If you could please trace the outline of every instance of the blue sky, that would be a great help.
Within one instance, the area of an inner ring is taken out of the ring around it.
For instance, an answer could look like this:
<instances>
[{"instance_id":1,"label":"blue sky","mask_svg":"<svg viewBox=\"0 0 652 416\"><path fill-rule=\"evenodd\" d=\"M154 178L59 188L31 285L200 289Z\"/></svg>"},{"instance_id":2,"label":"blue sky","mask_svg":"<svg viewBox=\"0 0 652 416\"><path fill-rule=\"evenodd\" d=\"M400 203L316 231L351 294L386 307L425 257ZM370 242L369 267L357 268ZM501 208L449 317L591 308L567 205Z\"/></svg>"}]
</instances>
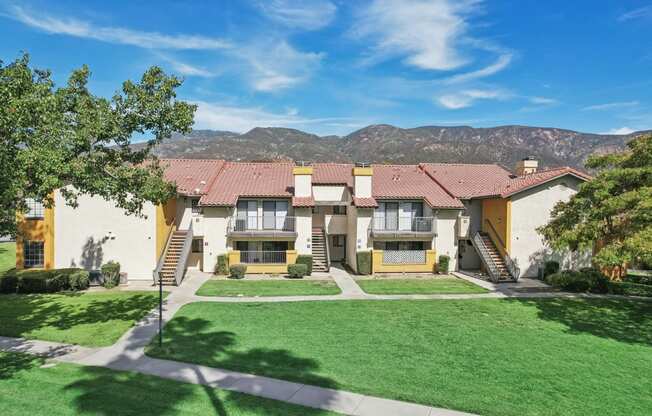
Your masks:
<instances>
[{"instance_id":1,"label":"blue sky","mask_svg":"<svg viewBox=\"0 0 652 416\"><path fill-rule=\"evenodd\" d=\"M35 67L51 69L58 84L64 82L72 69L88 63L92 72L91 89L97 94L111 96L124 79L136 79L152 64L185 78L179 97L199 104L195 127L245 132L255 126L284 126L321 134L345 134L369 124L386 123L404 127L427 125L470 125L476 127L516 124L566 128L588 132L624 132L652 128L652 1L434 0L430 1L386 0L358 1L330 0L293 1L289 0L169 1L31 1L11 2L0 0L0 59L7 63L27 51Z\"/></svg>"}]
</instances>

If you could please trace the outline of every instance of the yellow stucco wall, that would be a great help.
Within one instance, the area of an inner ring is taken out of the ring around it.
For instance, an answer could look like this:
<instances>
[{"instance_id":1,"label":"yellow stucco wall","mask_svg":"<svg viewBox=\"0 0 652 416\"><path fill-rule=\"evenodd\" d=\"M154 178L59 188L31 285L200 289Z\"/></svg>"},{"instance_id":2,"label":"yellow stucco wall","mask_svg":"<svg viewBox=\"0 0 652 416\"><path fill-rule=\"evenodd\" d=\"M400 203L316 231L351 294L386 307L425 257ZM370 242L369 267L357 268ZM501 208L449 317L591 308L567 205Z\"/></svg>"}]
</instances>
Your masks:
<instances>
[{"instance_id":1,"label":"yellow stucco wall","mask_svg":"<svg viewBox=\"0 0 652 416\"><path fill-rule=\"evenodd\" d=\"M165 249L168 236L176 228L175 224L176 206L176 198L171 198L166 204L156 206L156 259L159 259Z\"/></svg>"},{"instance_id":2,"label":"yellow stucco wall","mask_svg":"<svg viewBox=\"0 0 652 416\"><path fill-rule=\"evenodd\" d=\"M388 273L413 272L432 273L435 271L436 261L436 250L426 250L426 262L423 264L383 264L383 250L372 250L372 273L382 273L380 272Z\"/></svg>"},{"instance_id":3,"label":"yellow stucco wall","mask_svg":"<svg viewBox=\"0 0 652 416\"><path fill-rule=\"evenodd\" d=\"M293 168L293 175L312 175L313 173L313 167L309 166L301 167L302 166L297 166Z\"/></svg>"},{"instance_id":4,"label":"yellow stucco wall","mask_svg":"<svg viewBox=\"0 0 652 416\"><path fill-rule=\"evenodd\" d=\"M287 266L290 264L295 264L298 254L296 250L286 250L286 264L247 264L247 268L246 273L257 274L274 274L287 273ZM240 251L236 250L228 251L228 265L240 264Z\"/></svg>"},{"instance_id":5,"label":"yellow stucco wall","mask_svg":"<svg viewBox=\"0 0 652 416\"><path fill-rule=\"evenodd\" d=\"M482 201L482 231L488 233L494 243L503 255L510 252L511 232L511 199L496 198L494 199L486 199ZM499 238L495 235L485 220L489 220L495 229Z\"/></svg>"},{"instance_id":6,"label":"yellow stucco wall","mask_svg":"<svg viewBox=\"0 0 652 416\"><path fill-rule=\"evenodd\" d=\"M353 175L356 176L373 176L373 168L369 167L356 167L354 168L353 169Z\"/></svg>"},{"instance_id":7,"label":"yellow stucco wall","mask_svg":"<svg viewBox=\"0 0 652 416\"><path fill-rule=\"evenodd\" d=\"M43 219L27 219L21 214L17 215L17 227L18 231L16 241L16 268L20 269L24 268L24 263L23 242L26 240L44 241L44 269L50 269L54 268L54 207L44 209L44 215Z\"/></svg>"}]
</instances>

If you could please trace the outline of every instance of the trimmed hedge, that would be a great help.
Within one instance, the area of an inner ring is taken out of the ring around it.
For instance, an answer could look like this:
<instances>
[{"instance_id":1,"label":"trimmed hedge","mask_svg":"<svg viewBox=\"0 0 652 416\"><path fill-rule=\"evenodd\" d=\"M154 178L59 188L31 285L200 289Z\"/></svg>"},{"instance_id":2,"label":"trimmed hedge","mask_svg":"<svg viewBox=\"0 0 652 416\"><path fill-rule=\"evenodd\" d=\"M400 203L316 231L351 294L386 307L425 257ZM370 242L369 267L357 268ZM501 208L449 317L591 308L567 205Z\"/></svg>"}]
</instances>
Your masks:
<instances>
[{"instance_id":1,"label":"trimmed hedge","mask_svg":"<svg viewBox=\"0 0 652 416\"><path fill-rule=\"evenodd\" d=\"M306 275L310 276L312 272L313 259L312 255L298 255L296 260L296 264L302 264L306 266L307 270L305 274Z\"/></svg>"},{"instance_id":2,"label":"trimmed hedge","mask_svg":"<svg viewBox=\"0 0 652 416\"><path fill-rule=\"evenodd\" d=\"M560 268L560 266L559 262L553 260L549 260L544 262L543 276L544 278L548 276L559 272Z\"/></svg>"},{"instance_id":3,"label":"trimmed hedge","mask_svg":"<svg viewBox=\"0 0 652 416\"><path fill-rule=\"evenodd\" d=\"M5 293L51 293L68 290L76 291L88 288L88 272L77 268L67 268L65 269L39 270L19 270L13 269L7 272L0 280L0 292Z\"/></svg>"},{"instance_id":4,"label":"trimmed hedge","mask_svg":"<svg viewBox=\"0 0 652 416\"><path fill-rule=\"evenodd\" d=\"M356 253L357 271L359 274L366 275L370 275L372 272L372 255L371 251L362 251Z\"/></svg>"},{"instance_id":5,"label":"trimmed hedge","mask_svg":"<svg viewBox=\"0 0 652 416\"><path fill-rule=\"evenodd\" d=\"M437 272L441 274L448 274L449 270L450 257L447 255L440 255L438 258L437 268Z\"/></svg>"},{"instance_id":6,"label":"trimmed hedge","mask_svg":"<svg viewBox=\"0 0 652 416\"><path fill-rule=\"evenodd\" d=\"M106 288L112 288L117 286L120 282L120 265L118 262L110 261L109 262L101 266L101 272L103 280L102 285Z\"/></svg>"},{"instance_id":7,"label":"trimmed hedge","mask_svg":"<svg viewBox=\"0 0 652 416\"><path fill-rule=\"evenodd\" d=\"M652 285L652 275L634 274L629 273L623 280L626 282L644 285Z\"/></svg>"},{"instance_id":8,"label":"trimmed hedge","mask_svg":"<svg viewBox=\"0 0 652 416\"><path fill-rule=\"evenodd\" d=\"M236 279L240 279L244 278L246 273L247 267L245 264L234 264L229 267L229 278Z\"/></svg>"},{"instance_id":9,"label":"trimmed hedge","mask_svg":"<svg viewBox=\"0 0 652 416\"><path fill-rule=\"evenodd\" d=\"M296 263L298 264L292 264L288 265L288 273L291 278L302 278L306 275L308 271L308 267L304 264L300 264Z\"/></svg>"},{"instance_id":10,"label":"trimmed hedge","mask_svg":"<svg viewBox=\"0 0 652 416\"><path fill-rule=\"evenodd\" d=\"M652 297L652 285L643 284L635 283L625 281L623 282L609 282L609 292L614 294L631 296L635 296Z\"/></svg>"},{"instance_id":11,"label":"trimmed hedge","mask_svg":"<svg viewBox=\"0 0 652 416\"><path fill-rule=\"evenodd\" d=\"M579 271L570 270L566 270L546 276L544 279L547 283L555 287L566 291L577 292L608 293L609 289L609 279L596 269L586 268Z\"/></svg>"},{"instance_id":12,"label":"trimmed hedge","mask_svg":"<svg viewBox=\"0 0 652 416\"><path fill-rule=\"evenodd\" d=\"M222 254L217 256L217 263L215 269L215 274L220 275L227 275L229 272L228 262L228 258L227 254Z\"/></svg>"},{"instance_id":13,"label":"trimmed hedge","mask_svg":"<svg viewBox=\"0 0 652 416\"><path fill-rule=\"evenodd\" d=\"M77 270L69 275L69 284L70 290L75 291L84 290L88 288L90 284L90 273L85 270Z\"/></svg>"}]
</instances>

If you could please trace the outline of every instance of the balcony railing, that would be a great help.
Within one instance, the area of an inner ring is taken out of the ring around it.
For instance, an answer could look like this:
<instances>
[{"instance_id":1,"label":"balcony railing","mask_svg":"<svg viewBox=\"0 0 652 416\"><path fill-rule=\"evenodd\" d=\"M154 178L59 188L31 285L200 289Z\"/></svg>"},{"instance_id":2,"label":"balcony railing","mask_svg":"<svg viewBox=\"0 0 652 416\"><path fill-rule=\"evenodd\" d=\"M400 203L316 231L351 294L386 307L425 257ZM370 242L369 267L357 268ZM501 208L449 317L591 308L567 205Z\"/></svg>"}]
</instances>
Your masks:
<instances>
[{"instance_id":1,"label":"balcony railing","mask_svg":"<svg viewBox=\"0 0 652 416\"><path fill-rule=\"evenodd\" d=\"M295 232L295 217L291 216L280 216L265 215L261 216L231 217L229 221L228 230L230 233L237 232Z\"/></svg>"},{"instance_id":2,"label":"balcony railing","mask_svg":"<svg viewBox=\"0 0 652 416\"><path fill-rule=\"evenodd\" d=\"M371 225L373 232L384 233L382 232L397 233L403 232L426 233L435 233L435 217L422 217L400 216L398 217L374 217Z\"/></svg>"},{"instance_id":3,"label":"balcony railing","mask_svg":"<svg viewBox=\"0 0 652 416\"><path fill-rule=\"evenodd\" d=\"M426 250L384 250L382 254L383 254L383 264L426 264Z\"/></svg>"},{"instance_id":4,"label":"balcony railing","mask_svg":"<svg viewBox=\"0 0 652 416\"><path fill-rule=\"evenodd\" d=\"M287 259L287 255L286 251L240 251L240 262L244 264L285 264Z\"/></svg>"}]
</instances>

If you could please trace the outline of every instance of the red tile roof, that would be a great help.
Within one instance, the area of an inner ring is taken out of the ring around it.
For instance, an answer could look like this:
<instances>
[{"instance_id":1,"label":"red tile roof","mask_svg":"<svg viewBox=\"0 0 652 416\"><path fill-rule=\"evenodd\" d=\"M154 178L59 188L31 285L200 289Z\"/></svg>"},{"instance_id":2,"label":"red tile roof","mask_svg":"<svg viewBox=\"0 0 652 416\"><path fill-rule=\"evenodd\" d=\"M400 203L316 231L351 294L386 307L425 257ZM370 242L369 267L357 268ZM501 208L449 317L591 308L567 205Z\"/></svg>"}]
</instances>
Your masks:
<instances>
[{"instance_id":1,"label":"red tile roof","mask_svg":"<svg viewBox=\"0 0 652 416\"><path fill-rule=\"evenodd\" d=\"M443 188L429 177L418 165L372 165L373 170L372 187L372 195L376 200L381 199L424 199L431 207L438 208L464 208L460 200L450 194Z\"/></svg>"},{"instance_id":2,"label":"red tile roof","mask_svg":"<svg viewBox=\"0 0 652 416\"><path fill-rule=\"evenodd\" d=\"M191 159L161 159L160 164L164 169L164 176L167 181L176 183L178 192L183 195L202 195L207 193L213 182L223 168L225 162L221 160Z\"/></svg>"},{"instance_id":3,"label":"red tile roof","mask_svg":"<svg viewBox=\"0 0 652 416\"><path fill-rule=\"evenodd\" d=\"M378 206L377 201L373 198L367 198L353 197L353 200L354 206L361 208L374 208Z\"/></svg>"},{"instance_id":4,"label":"red tile roof","mask_svg":"<svg viewBox=\"0 0 652 416\"><path fill-rule=\"evenodd\" d=\"M315 205L315 201L313 197L312 196L310 197L293 197L292 200L292 206L295 207L314 207Z\"/></svg>"},{"instance_id":5,"label":"red tile roof","mask_svg":"<svg viewBox=\"0 0 652 416\"><path fill-rule=\"evenodd\" d=\"M313 172L312 183L318 185L346 185L352 188L353 182L352 170L354 166L353 164L325 163L315 163L313 166Z\"/></svg>"},{"instance_id":6,"label":"red tile roof","mask_svg":"<svg viewBox=\"0 0 652 416\"><path fill-rule=\"evenodd\" d=\"M239 197L274 197L291 198L294 184L292 170L295 164L287 163L248 163L226 162L223 170L207 194L201 198L200 205L209 206L234 206Z\"/></svg>"},{"instance_id":7,"label":"red tile roof","mask_svg":"<svg viewBox=\"0 0 652 416\"><path fill-rule=\"evenodd\" d=\"M584 180L591 180L590 176L575 169L568 167L562 167L558 168L546 170L522 176L512 178L496 188L493 193L504 198L525 190L545 183L557 178L570 174Z\"/></svg>"},{"instance_id":8,"label":"red tile roof","mask_svg":"<svg viewBox=\"0 0 652 416\"><path fill-rule=\"evenodd\" d=\"M423 170L449 192L457 198L466 199L487 196L493 193L496 188L500 186L513 177L512 173L498 165L494 164L454 164L432 163L424 163L420 165Z\"/></svg>"}]
</instances>

